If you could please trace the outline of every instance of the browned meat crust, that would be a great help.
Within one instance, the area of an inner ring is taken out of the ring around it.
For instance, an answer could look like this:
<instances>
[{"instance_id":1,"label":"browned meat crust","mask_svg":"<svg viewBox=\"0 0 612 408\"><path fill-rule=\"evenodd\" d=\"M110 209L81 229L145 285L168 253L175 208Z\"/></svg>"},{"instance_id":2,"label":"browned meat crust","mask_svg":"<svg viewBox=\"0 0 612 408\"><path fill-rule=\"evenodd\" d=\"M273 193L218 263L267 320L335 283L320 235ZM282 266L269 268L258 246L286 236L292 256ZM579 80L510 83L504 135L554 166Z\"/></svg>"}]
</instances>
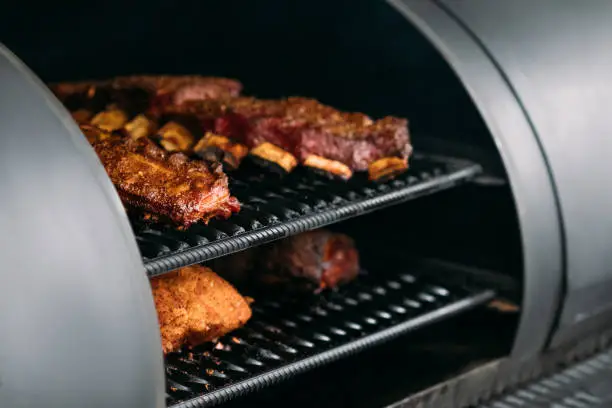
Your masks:
<instances>
[{"instance_id":1,"label":"browned meat crust","mask_svg":"<svg viewBox=\"0 0 612 408\"><path fill-rule=\"evenodd\" d=\"M137 76L132 76L118 77L110 81L110 85L116 89L135 87L145 89L153 92L157 94L172 94L169 102L179 105L188 100L200 100L212 98L230 97L234 97L239 95L242 89L242 84L238 81L232 79L216 77L206 77L194 75L188 76L170 76L141 75Z\"/></svg>"},{"instance_id":2,"label":"browned meat crust","mask_svg":"<svg viewBox=\"0 0 612 408\"><path fill-rule=\"evenodd\" d=\"M290 237L269 245L256 248L218 259L214 263L214 268L223 276L234 283L247 283L264 285L268 287L279 287L285 290L308 291L319 291L324 289L337 287L352 280L359 274L359 256L352 239L345 235L331 232L326 230L315 230Z\"/></svg>"},{"instance_id":3,"label":"browned meat crust","mask_svg":"<svg viewBox=\"0 0 612 408\"><path fill-rule=\"evenodd\" d=\"M168 105L179 105L187 101L197 101L212 98L226 98L239 96L243 84L235 80L224 78L196 76L164 76L142 75L119 77L113 79L52 84L48 86L69 110L74 111L78 109L88 110L94 114L102 110L110 108L118 108L126 113L130 117L145 113L154 116Z\"/></svg>"},{"instance_id":4,"label":"browned meat crust","mask_svg":"<svg viewBox=\"0 0 612 408\"><path fill-rule=\"evenodd\" d=\"M216 339L244 325L251 316L251 310L247 300L243 297L228 283L208 268L201 266L184 267L175 272L151 279L151 284L161 332L162 346L164 354L177 350L184 345L193 346Z\"/></svg>"},{"instance_id":5,"label":"browned meat crust","mask_svg":"<svg viewBox=\"0 0 612 408\"><path fill-rule=\"evenodd\" d=\"M370 163L385 157L396 157L407 159L412 152L407 120L389 116L376 121L361 113L342 112L312 99L302 98L291 98L279 100L263 100L247 97L212 99L186 102L181 105L167 105L164 112L175 114L191 114L199 117L204 127L211 131L234 139L252 147L268 142L280 147L294 155L302 162L311 154L343 163L351 169L363 171L367 170Z\"/></svg>"},{"instance_id":6,"label":"browned meat crust","mask_svg":"<svg viewBox=\"0 0 612 408\"><path fill-rule=\"evenodd\" d=\"M240 206L236 198L230 195L227 176L222 172L221 166L209 166L203 162L189 159L182 153L170 154L157 146L149 138L131 139L112 136L102 140L94 141L93 146L124 204L169 219L175 223L186 227L198 221L207 222L214 217L228 218L233 212L239 211Z\"/></svg>"}]
</instances>

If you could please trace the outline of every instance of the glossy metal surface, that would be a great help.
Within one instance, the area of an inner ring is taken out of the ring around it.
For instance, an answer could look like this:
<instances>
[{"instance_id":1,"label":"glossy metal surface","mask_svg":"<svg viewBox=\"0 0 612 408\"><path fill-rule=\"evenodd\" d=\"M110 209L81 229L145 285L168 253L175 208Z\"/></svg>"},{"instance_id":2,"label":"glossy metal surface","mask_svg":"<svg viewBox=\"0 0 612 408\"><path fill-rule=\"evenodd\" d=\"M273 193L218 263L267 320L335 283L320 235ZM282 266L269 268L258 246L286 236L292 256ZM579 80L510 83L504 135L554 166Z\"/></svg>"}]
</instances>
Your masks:
<instances>
[{"instance_id":1,"label":"glossy metal surface","mask_svg":"<svg viewBox=\"0 0 612 408\"><path fill-rule=\"evenodd\" d=\"M612 120L612 79L609 74L612 63L612 2L603 0L584 2L565 0L514 1L496 2L485 0L455 1L441 0L447 10L463 22L497 63L526 113L544 152L557 193L564 232L566 275L567 283L557 332L552 336L571 334L581 324L612 308L612 219L609 214L612 203L612 187L609 182L612 171Z\"/></svg>"},{"instance_id":2,"label":"glossy metal surface","mask_svg":"<svg viewBox=\"0 0 612 408\"><path fill-rule=\"evenodd\" d=\"M456 73L468 91L489 128L498 148L506 169L516 204L522 235L524 282L523 311L513 351L515 356L522 357L533 355L544 348L551 328L554 324L562 286L563 258L563 243L556 195L544 154L532 125L504 74L468 30L443 8L433 1L413 0L391 0L391 4L422 32L439 51ZM464 6L474 5L478 2L461 2ZM500 2L490 2L492 7Z\"/></svg>"},{"instance_id":3,"label":"glossy metal surface","mask_svg":"<svg viewBox=\"0 0 612 408\"><path fill-rule=\"evenodd\" d=\"M151 292L130 227L116 193L93 151L65 110L46 88L13 54L0 45L0 215L0 361L0 406L4 408L20 407L70 408L75 407L164 407L164 374L160 340Z\"/></svg>"}]
</instances>

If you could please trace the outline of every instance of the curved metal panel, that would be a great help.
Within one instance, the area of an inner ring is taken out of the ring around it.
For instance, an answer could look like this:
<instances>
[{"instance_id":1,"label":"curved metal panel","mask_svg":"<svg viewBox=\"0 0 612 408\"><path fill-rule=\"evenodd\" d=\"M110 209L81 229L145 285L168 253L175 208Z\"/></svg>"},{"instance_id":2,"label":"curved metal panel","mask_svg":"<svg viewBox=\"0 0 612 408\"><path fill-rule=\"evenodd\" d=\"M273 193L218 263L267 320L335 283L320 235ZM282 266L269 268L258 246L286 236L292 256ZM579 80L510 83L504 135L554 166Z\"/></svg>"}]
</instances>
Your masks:
<instances>
[{"instance_id":1,"label":"curved metal panel","mask_svg":"<svg viewBox=\"0 0 612 408\"><path fill-rule=\"evenodd\" d=\"M604 0L584 2L568 0L521 0L498 2L488 0L456 1L445 1L449 10L465 23L499 64L528 114L545 152L558 193L565 234L567 277L566 294L560 319L559 333L566 335L573 330L580 334L575 324L584 323L588 318L612 308L612 250L612 219L608 214L612 205L612 188L609 183L612 172L612 119L612 81L610 74L612 63L612 2Z\"/></svg>"},{"instance_id":2,"label":"curved metal panel","mask_svg":"<svg viewBox=\"0 0 612 408\"><path fill-rule=\"evenodd\" d=\"M520 357L532 355L538 352L545 346L550 329L554 324L562 283L562 242L557 205L548 169L532 128L515 96L500 72L479 44L454 20L442 9L431 1L415 0L390 0L391 4L419 29L441 53L463 83L490 130L504 163L515 200L521 230L524 272L524 295L521 319L514 347L513 354Z\"/></svg>"},{"instance_id":3,"label":"curved metal panel","mask_svg":"<svg viewBox=\"0 0 612 408\"><path fill-rule=\"evenodd\" d=\"M0 263L0 407L165 407L162 352L152 296L129 224L115 191L94 153L67 113L38 79L4 47L0 47Z\"/></svg>"}]
</instances>

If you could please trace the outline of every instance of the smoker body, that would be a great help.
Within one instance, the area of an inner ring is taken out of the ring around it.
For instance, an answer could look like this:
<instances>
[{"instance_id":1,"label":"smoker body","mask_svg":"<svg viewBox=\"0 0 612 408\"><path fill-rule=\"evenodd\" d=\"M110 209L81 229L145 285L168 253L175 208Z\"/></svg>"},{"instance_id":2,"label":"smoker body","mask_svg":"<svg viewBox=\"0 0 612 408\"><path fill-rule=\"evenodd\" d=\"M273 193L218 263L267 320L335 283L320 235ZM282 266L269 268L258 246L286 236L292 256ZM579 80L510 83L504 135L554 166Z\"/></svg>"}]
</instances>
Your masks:
<instances>
[{"instance_id":1,"label":"smoker body","mask_svg":"<svg viewBox=\"0 0 612 408\"><path fill-rule=\"evenodd\" d=\"M463 155L482 164L485 174L506 183L509 212L497 215L516 219L512 258L520 270L513 271L522 288L520 321L514 337L510 359L525 360L605 328L612 277L607 246L612 238L612 223L605 215L612 190L605 187L610 165L605 156L612 148L605 136L612 126L605 115L612 88L604 72L612 56L605 43L612 6L599 2L583 7L574 2L514 2L510 3L394 0L387 4L358 1L350 11L337 4L282 5L276 2L230 10L230 6L183 4L170 7L169 13L180 13L180 25L164 34L163 44L145 31L103 50L117 55L101 62L92 58L108 40L100 33L89 33L90 46L81 53L84 62L70 66L55 59L46 66L49 57L35 40L20 42L10 35L7 44L47 81L143 72L153 65L159 73L203 72L243 78L252 92L266 96L308 94L342 107L381 114L404 113L413 123L415 149ZM49 164L11 173L3 189L11 204L5 214L14 214L22 202L34 202L36 191L24 196L24 180L43 180L45 168L70 164L70 174L83 176L83 180L68 178L65 192L50 184L32 185L48 200L41 215L53 220L43 241L26 244L28 254L62 253L56 247L50 252L45 242L64 242L74 236L72 228L61 228L67 217L50 217L68 211L62 200L70 202L74 230L98 231L80 242L83 248L49 262L54 257L21 255L26 238L12 239L21 233L41 229L37 217L5 221L12 232L4 247L9 264L1 274L12 294L19 297L29 281L52 273L59 297L67 281L82 288L83 299L99 301L100 314L66 320L68 329L44 347L53 348L56 361L73 361L79 368L70 382L98 375L114 388L123 383L131 386L112 401L100 394L99 406L143 405L161 404L163 372L153 307L132 232L109 182L84 140L76 141L78 131L63 109L25 67L4 52L1 80L6 83L2 113L10 127L1 132L13 142L1 151L6 168L17 169L29 160L19 158L34 146ZM71 344L72 331L81 329L88 342L112 317L121 316L97 353L97 364L79 364L64 345ZM25 351L15 354L11 347L0 352L0 379L8 386L0 390L0 401L13 402L10 392L28 372L15 368ZM75 387L84 393L58 397L61 382L35 395L61 406L72 406L90 391L85 385ZM114 277L115 301L105 310L107 289L92 284L95 275ZM184 36L198 29L204 38L223 31L222 40L207 45L206 58L189 51L203 46L200 37ZM5 333L15 339L26 338L29 332L13 337L21 329L9 314L0 313L0 326L13 328ZM49 300L35 297L24 311L24 319L49 309ZM222 31L222 19L198 26L199 18L204 14L224 16L235 24L232 30ZM293 47L255 51L253 46L281 38ZM410 238L397 233L395 251L414 246ZM125 369L119 369L115 360L126 349L139 351L120 361ZM66 54L76 43L57 44L57 55ZM52 312L70 317L70 309L78 306L71 303ZM42 363L50 376L54 369L51 361ZM485 249L473 244L470 250L475 255ZM413 227L421 233L431 226L417 224ZM104 248L104 253L86 249L87 245ZM89 265L89 274L83 274L80 265ZM407 221L411 216L409 204L405 204ZM260 64L243 64L260 57ZM152 6L151 16L163 10ZM328 6L326 15L315 11ZM28 346L4 341L12 347ZM11 275L22 269L19 279Z\"/></svg>"}]
</instances>

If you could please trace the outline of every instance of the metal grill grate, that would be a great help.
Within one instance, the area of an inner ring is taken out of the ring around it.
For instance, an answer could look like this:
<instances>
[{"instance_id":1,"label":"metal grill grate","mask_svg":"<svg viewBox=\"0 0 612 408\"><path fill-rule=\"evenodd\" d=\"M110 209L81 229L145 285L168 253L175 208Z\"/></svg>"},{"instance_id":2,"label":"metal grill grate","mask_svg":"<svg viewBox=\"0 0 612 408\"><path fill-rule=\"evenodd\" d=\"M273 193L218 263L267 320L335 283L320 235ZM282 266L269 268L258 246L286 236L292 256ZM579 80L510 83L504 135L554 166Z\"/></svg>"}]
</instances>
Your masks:
<instances>
[{"instance_id":1,"label":"metal grill grate","mask_svg":"<svg viewBox=\"0 0 612 408\"><path fill-rule=\"evenodd\" d=\"M609 350L573 366L559 373L519 389L493 402L478 406L482 408L507 408L530 407L579 408L606 408L612 406L612 350Z\"/></svg>"},{"instance_id":2,"label":"metal grill grate","mask_svg":"<svg viewBox=\"0 0 612 408\"><path fill-rule=\"evenodd\" d=\"M364 274L355 282L336 292L328 292L308 299L256 300L253 306L253 317L247 326L223 338L219 342L168 356L166 361L168 405L177 408L212 406L287 378L299 373L359 351L490 300L494 295L494 291L468 286L454 286L441 284L426 273L418 274L399 274L390 279Z\"/></svg>"},{"instance_id":3,"label":"metal grill grate","mask_svg":"<svg viewBox=\"0 0 612 408\"><path fill-rule=\"evenodd\" d=\"M411 170L388 182L375 183L366 181L363 175L357 175L348 181L334 181L303 169L298 169L285 177L263 172L253 173L239 172L231 177L231 190L239 199L243 210L226 221L213 220L207 225L194 225L186 231L178 231L169 227L147 224L133 219L133 225L147 273L153 276L184 266L205 261L312 229L454 186L480 173L482 167L470 162L447 158L419 156L411 158Z\"/></svg>"}]
</instances>

